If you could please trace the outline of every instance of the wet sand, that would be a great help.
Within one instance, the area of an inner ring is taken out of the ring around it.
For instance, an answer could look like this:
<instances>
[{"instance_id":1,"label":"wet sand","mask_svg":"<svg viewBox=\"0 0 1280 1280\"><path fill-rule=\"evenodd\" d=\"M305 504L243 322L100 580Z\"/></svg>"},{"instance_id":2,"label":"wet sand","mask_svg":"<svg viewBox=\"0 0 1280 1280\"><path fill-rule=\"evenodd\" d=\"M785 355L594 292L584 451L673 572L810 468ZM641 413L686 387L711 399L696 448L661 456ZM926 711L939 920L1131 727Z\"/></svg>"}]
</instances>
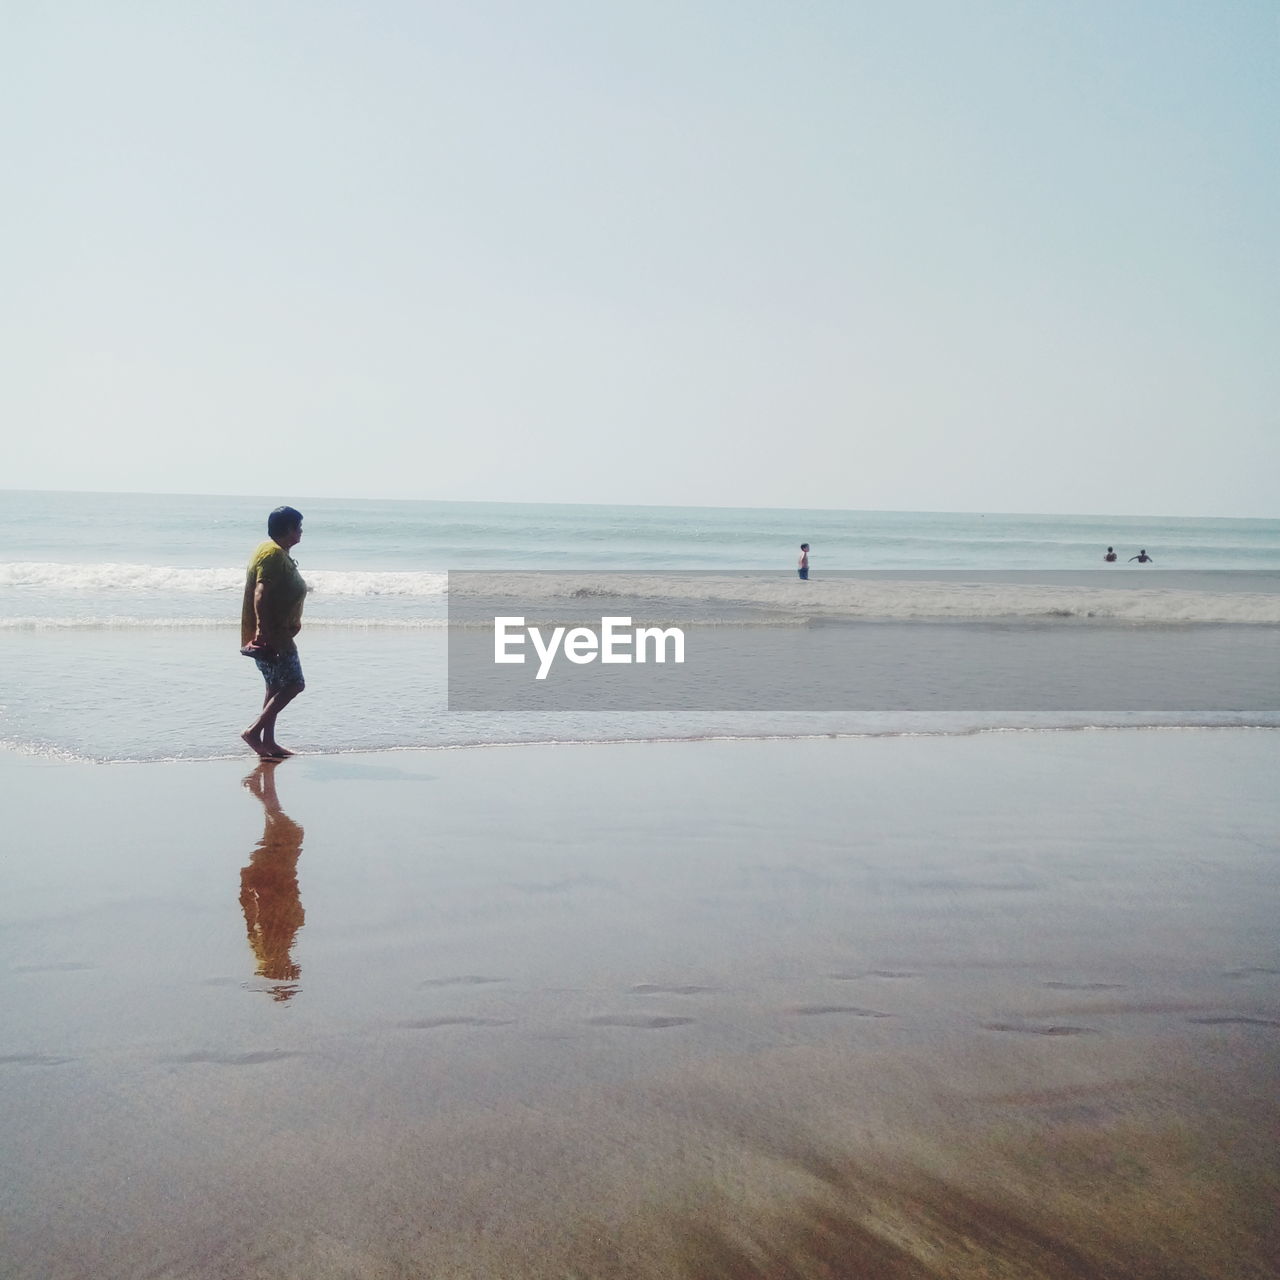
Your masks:
<instances>
[{"instance_id":1,"label":"wet sand","mask_svg":"<svg viewBox=\"0 0 1280 1280\"><path fill-rule=\"evenodd\" d=\"M25 1280L130 1277L953 1277L1274 1277L1280 1267L1276 1206L1280 1188L1280 804L1275 731L1187 730L1003 734L968 737L549 747L299 758L255 771L251 762L97 767L0 756L6 804L0 1026L0 1274Z\"/></svg>"}]
</instances>

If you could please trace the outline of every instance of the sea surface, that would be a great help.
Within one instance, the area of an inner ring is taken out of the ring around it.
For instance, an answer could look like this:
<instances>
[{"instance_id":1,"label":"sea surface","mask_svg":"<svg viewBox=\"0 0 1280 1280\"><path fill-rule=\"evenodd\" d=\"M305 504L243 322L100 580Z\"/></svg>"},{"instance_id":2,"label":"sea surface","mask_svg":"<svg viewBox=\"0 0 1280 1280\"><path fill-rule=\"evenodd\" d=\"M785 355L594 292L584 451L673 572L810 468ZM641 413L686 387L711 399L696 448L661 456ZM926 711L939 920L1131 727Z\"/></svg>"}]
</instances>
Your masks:
<instances>
[{"instance_id":1,"label":"sea surface","mask_svg":"<svg viewBox=\"0 0 1280 1280\"><path fill-rule=\"evenodd\" d=\"M1280 725L1280 520L582 506L297 499L305 517L303 541L294 552L310 588L300 645L309 688L280 721L280 740L306 752L624 739L924 733L1143 725ZM276 499L0 491L0 744L11 750L107 762L210 758L244 753L237 736L261 699L261 678L237 648L243 568ZM986 672L987 685L967 699L924 697L831 705L818 693L789 702L784 681L771 697L750 697L759 673L746 665L725 672L723 702L630 709L449 709L449 573L456 598L477 571L542 605L565 596L608 602L620 575L663 616L695 617L702 628L767 630L779 665L816 672L846 647L866 656L866 670L888 670L923 637L933 665L920 677L929 690L949 687L949 663ZM1115 654L1117 670L1144 669L1148 682L1136 704L1089 680ZM1037 683L1038 660L1056 688L1048 707L1001 691ZM812 578L801 584L793 571L800 542L811 543ZM1107 545L1116 546L1119 564L1101 562ZM1006 652L1019 679L1002 678ZM1155 563L1130 563L1143 548Z\"/></svg>"}]
</instances>

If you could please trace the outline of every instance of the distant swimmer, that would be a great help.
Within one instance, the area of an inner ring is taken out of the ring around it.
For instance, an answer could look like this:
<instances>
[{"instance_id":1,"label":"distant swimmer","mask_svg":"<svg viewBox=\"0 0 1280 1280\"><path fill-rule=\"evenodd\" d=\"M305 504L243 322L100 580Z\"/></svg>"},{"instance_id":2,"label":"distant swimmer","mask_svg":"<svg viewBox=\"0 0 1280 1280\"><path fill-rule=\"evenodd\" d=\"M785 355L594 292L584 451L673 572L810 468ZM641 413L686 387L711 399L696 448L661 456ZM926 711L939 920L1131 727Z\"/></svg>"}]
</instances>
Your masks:
<instances>
[{"instance_id":1,"label":"distant swimmer","mask_svg":"<svg viewBox=\"0 0 1280 1280\"><path fill-rule=\"evenodd\" d=\"M809 574L809 544L805 543L800 546L801 553L798 564L798 575L801 580L808 580Z\"/></svg>"},{"instance_id":2,"label":"distant swimmer","mask_svg":"<svg viewBox=\"0 0 1280 1280\"><path fill-rule=\"evenodd\" d=\"M1104 556L1104 561L1109 562L1116 562L1118 558L1114 550L1114 548L1109 546L1105 555Z\"/></svg>"},{"instance_id":3,"label":"distant swimmer","mask_svg":"<svg viewBox=\"0 0 1280 1280\"><path fill-rule=\"evenodd\" d=\"M1143 548L1138 555L1130 558L1130 562L1135 560L1141 563L1154 563L1153 559L1152 559Z\"/></svg>"}]
</instances>

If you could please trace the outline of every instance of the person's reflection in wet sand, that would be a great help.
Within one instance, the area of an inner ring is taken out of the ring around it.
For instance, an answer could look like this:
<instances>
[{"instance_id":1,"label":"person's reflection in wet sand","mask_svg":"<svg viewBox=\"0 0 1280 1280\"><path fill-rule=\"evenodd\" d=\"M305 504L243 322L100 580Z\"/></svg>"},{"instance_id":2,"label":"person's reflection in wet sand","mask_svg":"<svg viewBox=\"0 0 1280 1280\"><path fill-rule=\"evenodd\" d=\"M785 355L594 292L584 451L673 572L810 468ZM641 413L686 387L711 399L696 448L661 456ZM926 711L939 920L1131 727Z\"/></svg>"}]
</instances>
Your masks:
<instances>
[{"instance_id":1,"label":"person's reflection in wet sand","mask_svg":"<svg viewBox=\"0 0 1280 1280\"><path fill-rule=\"evenodd\" d=\"M298 992L301 969L289 953L305 917L299 894L297 867L304 833L303 828L282 812L275 788L275 771L280 761L263 760L242 782L262 802L265 813L264 833L241 873L240 899L246 922L249 942L257 961L256 974L277 984L270 989L273 1000L286 1001Z\"/></svg>"}]
</instances>

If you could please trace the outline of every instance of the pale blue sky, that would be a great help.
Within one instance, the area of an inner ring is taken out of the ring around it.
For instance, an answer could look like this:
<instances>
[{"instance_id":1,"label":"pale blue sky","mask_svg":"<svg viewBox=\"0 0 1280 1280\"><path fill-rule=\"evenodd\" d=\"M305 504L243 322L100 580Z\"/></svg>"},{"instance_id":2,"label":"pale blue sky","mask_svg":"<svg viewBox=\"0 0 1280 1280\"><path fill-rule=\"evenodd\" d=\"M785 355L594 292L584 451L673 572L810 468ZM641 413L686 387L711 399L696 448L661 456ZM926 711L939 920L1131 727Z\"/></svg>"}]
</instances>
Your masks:
<instances>
[{"instance_id":1,"label":"pale blue sky","mask_svg":"<svg viewBox=\"0 0 1280 1280\"><path fill-rule=\"evenodd\" d=\"M1064 3L479 0L475 3L173 0L9 1L0 12L0 105L5 207L0 408L8 430L0 486L352 496L868 508L1280 516L1277 361L1277 6L1273 3L1117 0Z\"/></svg>"}]
</instances>

